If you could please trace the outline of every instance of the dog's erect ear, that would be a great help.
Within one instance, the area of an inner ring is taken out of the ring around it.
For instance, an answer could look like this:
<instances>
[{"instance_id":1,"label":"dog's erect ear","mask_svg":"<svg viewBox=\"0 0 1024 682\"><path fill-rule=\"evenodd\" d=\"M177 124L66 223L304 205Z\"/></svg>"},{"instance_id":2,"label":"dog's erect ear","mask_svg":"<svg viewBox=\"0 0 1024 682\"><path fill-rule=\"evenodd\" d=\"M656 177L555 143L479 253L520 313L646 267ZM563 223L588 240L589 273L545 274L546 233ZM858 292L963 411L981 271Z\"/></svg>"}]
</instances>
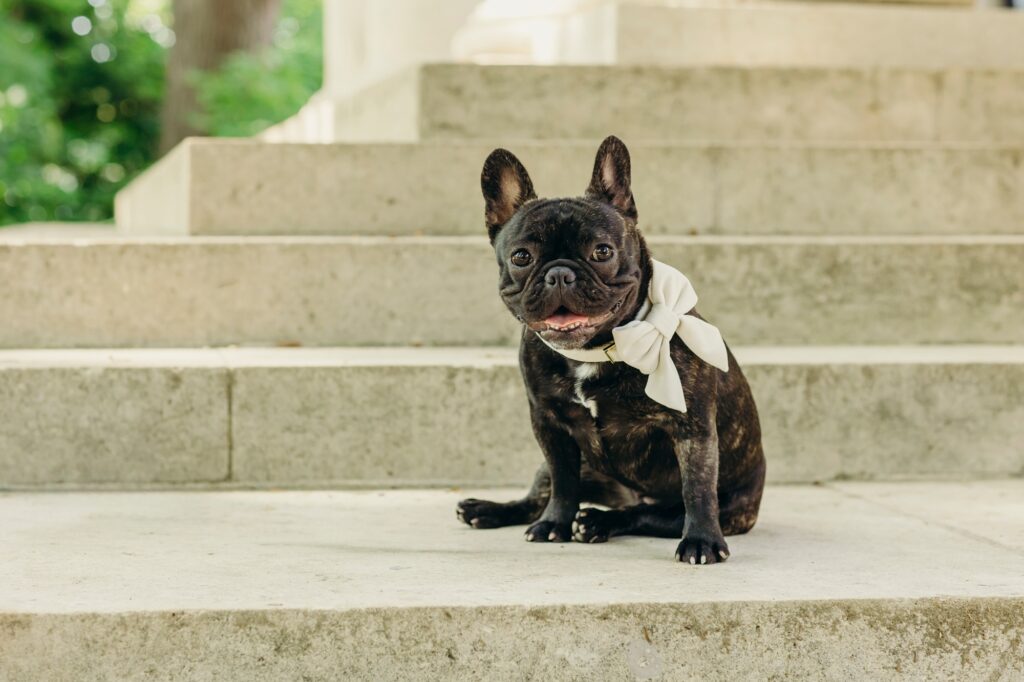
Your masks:
<instances>
[{"instance_id":1,"label":"dog's erect ear","mask_svg":"<svg viewBox=\"0 0 1024 682\"><path fill-rule=\"evenodd\" d=\"M526 170L519 160L509 151L500 148L494 150L485 161L481 176L481 187L485 202L485 219L490 240L493 243L500 229L526 201L537 198L532 183Z\"/></svg>"},{"instance_id":2,"label":"dog's erect ear","mask_svg":"<svg viewBox=\"0 0 1024 682\"><path fill-rule=\"evenodd\" d=\"M586 195L591 198L607 202L628 218L637 220L637 211L631 188L631 168L629 151L621 140L614 136L609 136L602 143L597 152L592 176Z\"/></svg>"}]
</instances>

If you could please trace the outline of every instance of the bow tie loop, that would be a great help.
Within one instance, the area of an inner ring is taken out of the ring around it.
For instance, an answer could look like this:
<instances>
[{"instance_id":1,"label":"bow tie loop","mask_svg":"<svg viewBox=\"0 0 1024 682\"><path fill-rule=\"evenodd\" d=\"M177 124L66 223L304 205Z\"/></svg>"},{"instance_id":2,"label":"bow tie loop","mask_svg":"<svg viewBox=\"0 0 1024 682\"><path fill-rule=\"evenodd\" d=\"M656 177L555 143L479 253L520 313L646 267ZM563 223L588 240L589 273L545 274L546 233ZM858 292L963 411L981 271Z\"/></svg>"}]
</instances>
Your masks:
<instances>
[{"instance_id":1,"label":"bow tie loop","mask_svg":"<svg viewBox=\"0 0 1024 682\"><path fill-rule=\"evenodd\" d=\"M650 311L644 321L654 327L661 335L667 339L671 339L672 335L676 333L681 321L680 319L681 315L675 310L662 303L653 303Z\"/></svg>"},{"instance_id":2,"label":"bow tie loop","mask_svg":"<svg viewBox=\"0 0 1024 682\"><path fill-rule=\"evenodd\" d=\"M647 376L656 371L660 364L661 358L660 352L666 337L650 323L645 320L635 320L626 325L612 330L616 350L621 361L637 369Z\"/></svg>"}]
</instances>

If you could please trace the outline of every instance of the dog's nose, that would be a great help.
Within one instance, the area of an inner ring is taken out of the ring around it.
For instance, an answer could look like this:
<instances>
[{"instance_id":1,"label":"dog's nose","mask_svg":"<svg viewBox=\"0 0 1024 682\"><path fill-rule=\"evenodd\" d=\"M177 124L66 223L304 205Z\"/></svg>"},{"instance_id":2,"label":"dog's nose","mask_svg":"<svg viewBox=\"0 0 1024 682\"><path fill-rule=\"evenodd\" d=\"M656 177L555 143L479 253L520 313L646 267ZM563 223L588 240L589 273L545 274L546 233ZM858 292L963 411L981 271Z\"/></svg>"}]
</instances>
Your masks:
<instances>
[{"instance_id":1,"label":"dog's nose","mask_svg":"<svg viewBox=\"0 0 1024 682\"><path fill-rule=\"evenodd\" d=\"M554 287L556 286L565 287L575 282L576 276L572 269L565 266L557 266L550 269L545 276L545 281L548 287Z\"/></svg>"}]
</instances>

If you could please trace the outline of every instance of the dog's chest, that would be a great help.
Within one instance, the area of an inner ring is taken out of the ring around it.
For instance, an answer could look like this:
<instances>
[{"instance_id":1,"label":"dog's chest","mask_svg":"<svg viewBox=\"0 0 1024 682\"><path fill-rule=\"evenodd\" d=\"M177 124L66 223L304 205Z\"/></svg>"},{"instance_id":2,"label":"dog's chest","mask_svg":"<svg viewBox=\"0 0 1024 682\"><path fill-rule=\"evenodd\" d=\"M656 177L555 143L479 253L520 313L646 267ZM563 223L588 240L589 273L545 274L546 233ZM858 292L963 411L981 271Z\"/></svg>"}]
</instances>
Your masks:
<instances>
[{"instance_id":1,"label":"dog's chest","mask_svg":"<svg viewBox=\"0 0 1024 682\"><path fill-rule=\"evenodd\" d=\"M572 430L589 465L593 468L639 490L646 490L648 477L668 480L677 474L677 465L670 442L665 438L666 426L662 413L644 394L642 375L633 376L610 364L581 363L572 367L572 402L583 407L589 416L576 421Z\"/></svg>"},{"instance_id":2,"label":"dog's chest","mask_svg":"<svg viewBox=\"0 0 1024 682\"><path fill-rule=\"evenodd\" d=\"M589 417L588 426L600 432L606 438L625 422L634 422L638 412L644 411L640 404L647 401L643 391L642 383L637 383L631 372L623 372L619 366L608 363L576 363L570 370L570 389L566 397L575 404L584 407Z\"/></svg>"},{"instance_id":3,"label":"dog's chest","mask_svg":"<svg viewBox=\"0 0 1024 682\"><path fill-rule=\"evenodd\" d=\"M657 407L646 398L643 387L643 376L634 370L623 370L622 365L607 363L575 363L570 370L570 389L567 398L572 402L585 408L595 423L600 429L625 420L632 422L639 416L647 412L645 405L650 403L649 408ZM652 415L658 409L651 409Z\"/></svg>"},{"instance_id":4,"label":"dog's chest","mask_svg":"<svg viewBox=\"0 0 1024 682\"><path fill-rule=\"evenodd\" d=\"M599 372L601 366L597 363L579 363L572 371L574 383L574 401L586 408L594 419L598 419L599 409L597 399L595 395L589 395L585 389L585 384Z\"/></svg>"}]
</instances>

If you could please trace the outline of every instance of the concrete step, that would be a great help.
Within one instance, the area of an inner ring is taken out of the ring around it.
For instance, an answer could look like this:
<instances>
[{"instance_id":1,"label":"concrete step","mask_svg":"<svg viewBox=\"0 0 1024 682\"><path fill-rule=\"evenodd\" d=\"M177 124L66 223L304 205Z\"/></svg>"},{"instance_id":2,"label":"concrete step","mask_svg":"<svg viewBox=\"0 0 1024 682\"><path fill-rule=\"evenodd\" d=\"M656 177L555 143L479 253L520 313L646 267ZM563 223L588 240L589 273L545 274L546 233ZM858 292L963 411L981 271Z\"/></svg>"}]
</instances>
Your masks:
<instances>
[{"instance_id":1,"label":"concrete step","mask_svg":"<svg viewBox=\"0 0 1024 682\"><path fill-rule=\"evenodd\" d=\"M472 22L458 33L452 44L460 61L516 63L590 63L660 65L918 67L929 68L1000 68L1024 66L1024 16L1002 9L970 8L958 9L909 7L907 2L888 7L868 2L836 3L735 2L710 0L613 1L574 4L573 12L491 13Z\"/></svg>"},{"instance_id":2,"label":"concrete step","mask_svg":"<svg viewBox=\"0 0 1024 682\"><path fill-rule=\"evenodd\" d=\"M0 348L155 347L249 345L357 346L366 345L504 345L516 343L521 329L497 297L497 267L486 237L314 238L35 239L16 233L0 239L0 321ZM662 237L649 239L654 256L681 269L691 278L701 298L699 308L736 345L975 343L1024 343L1024 236L988 237L825 238L785 237Z\"/></svg>"},{"instance_id":3,"label":"concrete step","mask_svg":"<svg viewBox=\"0 0 1024 682\"><path fill-rule=\"evenodd\" d=\"M188 140L118 194L116 210L119 229L134 234L252 235L283 234L328 235L480 234L484 232L479 181L483 161L494 146L510 146L526 165L540 194L547 196L579 196L590 179L597 142L522 143L503 138L496 142L397 144L273 144L255 140ZM717 145L632 144L634 189L644 230L649 234L906 234L1021 233L1024 215L1024 149L1015 147L906 145L872 146Z\"/></svg>"},{"instance_id":4,"label":"concrete step","mask_svg":"<svg viewBox=\"0 0 1024 682\"><path fill-rule=\"evenodd\" d=\"M722 565L698 567L672 562L675 540L631 537L599 545L525 543L521 527L480 531L456 523L454 502L468 493L506 498L516 491L258 492L0 495L0 633L0 678L14 680L207 679L230 680L333 679L470 679L509 680L678 679L676 671L700 668L703 679L1020 679L1024 674L1024 582L1019 571L1024 550L1024 482L876 484L767 488L758 524L750 534L729 539L733 557Z\"/></svg>"},{"instance_id":5,"label":"concrete step","mask_svg":"<svg viewBox=\"0 0 1024 682\"><path fill-rule=\"evenodd\" d=\"M353 141L482 140L547 140L602 139L611 132L634 143L674 141L701 142L951 142L1024 143L1024 70L954 69L759 67L559 66L510 66L467 64L430 64L388 80L338 106L336 117L336 139ZM1024 20L1019 34L1024 42Z\"/></svg>"},{"instance_id":6,"label":"concrete step","mask_svg":"<svg viewBox=\"0 0 1024 682\"><path fill-rule=\"evenodd\" d=\"M513 349L239 349L0 351L0 486L11 488L177 486L374 486L526 483L541 460L528 422L526 401ZM927 347L755 347L734 349L759 403L771 482L803 482L823 480L1022 475L1024 466L1024 346Z\"/></svg>"}]
</instances>

